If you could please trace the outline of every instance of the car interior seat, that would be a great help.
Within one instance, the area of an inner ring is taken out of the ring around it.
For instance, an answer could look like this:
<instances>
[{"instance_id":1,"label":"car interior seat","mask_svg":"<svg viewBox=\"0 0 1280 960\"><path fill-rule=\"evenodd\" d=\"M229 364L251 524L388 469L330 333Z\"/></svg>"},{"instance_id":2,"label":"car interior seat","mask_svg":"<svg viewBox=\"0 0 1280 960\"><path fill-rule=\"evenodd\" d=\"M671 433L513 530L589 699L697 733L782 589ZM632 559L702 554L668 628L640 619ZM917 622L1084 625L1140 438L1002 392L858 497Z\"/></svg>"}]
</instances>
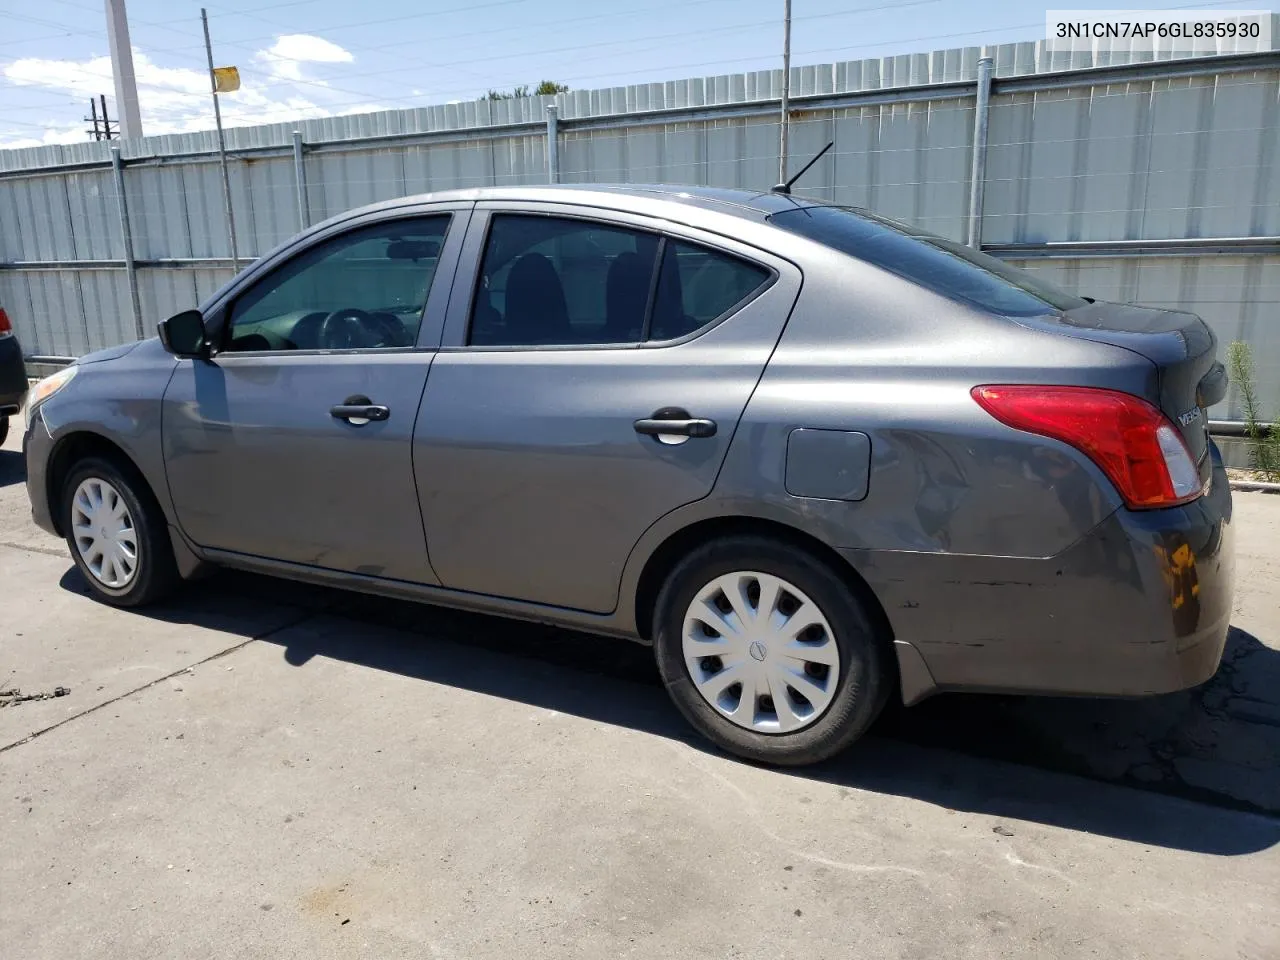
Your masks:
<instances>
[{"instance_id":1,"label":"car interior seat","mask_svg":"<svg viewBox=\"0 0 1280 960\"><path fill-rule=\"evenodd\" d=\"M506 303L505 330L507 342L518 344L552 344L573 342L565 295L558 273L549 259L542 254L528 253L519 258L511 268L507 282L505 298Z\"/></svg>"}]
</instances>

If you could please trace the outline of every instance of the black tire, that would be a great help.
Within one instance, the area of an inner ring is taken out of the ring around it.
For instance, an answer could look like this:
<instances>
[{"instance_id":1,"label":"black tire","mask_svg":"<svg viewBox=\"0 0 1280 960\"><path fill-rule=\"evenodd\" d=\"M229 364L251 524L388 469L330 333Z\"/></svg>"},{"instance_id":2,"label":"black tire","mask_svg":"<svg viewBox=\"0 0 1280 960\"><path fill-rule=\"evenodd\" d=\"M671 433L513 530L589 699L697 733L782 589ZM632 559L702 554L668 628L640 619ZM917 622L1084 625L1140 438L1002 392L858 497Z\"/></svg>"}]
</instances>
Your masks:
<instances>
[{"instance_id":1,"label":"black tire","mask_svg":"<svg viewBox=\"0 0 1280 960\"><path fill-rule=\"evenodd\" d=\"M802 549L767 537L741 535L719 539L694 550L674 568L659 594L655 611L655 652L659 672L676 706L694 727L723 750L749 760L772 765L797 766L815 763L839 753L864 733L882 709L891 690L892 673L890 644L856 594L829 564ZM817 604L830 625L840 656L841 671L832 700L824 713L807 725L789 733L759 733L738 725L714 709L703 697L690 677L681 646L685 612L703 587L719 576L738 571L755 571L774 575L791 583Z\"/></svg>"},{"instance_id":2,"label":"black tire","mask_svg":"<svg viewBox=\"0 0 1280 960\"><path fill-rule=\"evenodd\" d=\"M171 592L180 581L164 515L145 481L132 465L122 465L111 459L93 456L74 463L66 478L61 494L61 523L73 560L94 595L105 603L120 607L139 607L158 601ZM129 511L137 542L137 565L133 576L123 587L114 588L104 583L90 570L75 541L72 519L73 498L81 483L92 477L107 482L119 493Z\"/></svg>"},{"instance_id":3,"label":"black tire","mask_svg":"<svg viewBox=\"0 0 1280 960\"><path fill-rule=\"evenodd\" d=\"M7 438L9 427L9 415L0 415L0 446L4 443Z\"/></svg>"}]
</instances>

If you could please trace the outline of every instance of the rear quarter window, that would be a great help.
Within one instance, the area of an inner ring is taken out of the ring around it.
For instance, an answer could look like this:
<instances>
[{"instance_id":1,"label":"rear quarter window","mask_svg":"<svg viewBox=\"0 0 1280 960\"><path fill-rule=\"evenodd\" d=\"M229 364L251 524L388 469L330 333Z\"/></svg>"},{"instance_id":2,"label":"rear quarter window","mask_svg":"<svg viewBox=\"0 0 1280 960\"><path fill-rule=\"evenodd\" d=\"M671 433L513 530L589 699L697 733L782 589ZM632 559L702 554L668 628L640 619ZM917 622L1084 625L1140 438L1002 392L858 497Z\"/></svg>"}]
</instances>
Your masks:
<instances>
[{"instance_id":1,"label":"rear quarter window","mask_svg":"<svg viewBox=\"0 0 1280 960\"><path fill-rule=\"evenodd\" d=\"M709 324L732 310L765 285L773 276L765 268L720 251L669 238L666 244L657 285L649 340L667 340L683 337Z\"/></svg>"}]
</instances>

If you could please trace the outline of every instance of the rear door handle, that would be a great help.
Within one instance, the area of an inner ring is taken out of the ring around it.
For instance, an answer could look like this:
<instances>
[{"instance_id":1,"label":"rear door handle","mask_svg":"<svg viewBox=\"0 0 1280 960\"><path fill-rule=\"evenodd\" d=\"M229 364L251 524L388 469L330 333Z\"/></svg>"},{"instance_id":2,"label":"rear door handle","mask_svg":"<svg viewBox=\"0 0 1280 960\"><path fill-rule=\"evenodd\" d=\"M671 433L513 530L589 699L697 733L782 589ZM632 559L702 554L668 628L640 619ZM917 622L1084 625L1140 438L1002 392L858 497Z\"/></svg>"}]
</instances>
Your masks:
<instances>
[{"instance_id":1,"label":"rear door handle","mask_svg":"<svg viewBox=\"0 0 1280 960\"><path fill-rule=\"evenodd\" d=\"M686 410L678 408L663 408L655 412L650 418L639 419L634 422L634 428L637 433L656 437L669 436L678 436L694 438L707 438L716 436L717 426L715 421L708 419L691 417Z\"/></svg>"},{"instance_id":2,"label":"rear door handle","mask_svg":"<svg viewBox=\"0 0 1280 960\"><path fill-rule=\"evenodd\" d=\"M353 396L347 398L343 403L331 407L330 412L332 417L344 420L353 425L360 426L372 421L386 421L389 417L390 411L387 406L375 404L366 397L362 396Z\"/></svg>"}]
</instances>

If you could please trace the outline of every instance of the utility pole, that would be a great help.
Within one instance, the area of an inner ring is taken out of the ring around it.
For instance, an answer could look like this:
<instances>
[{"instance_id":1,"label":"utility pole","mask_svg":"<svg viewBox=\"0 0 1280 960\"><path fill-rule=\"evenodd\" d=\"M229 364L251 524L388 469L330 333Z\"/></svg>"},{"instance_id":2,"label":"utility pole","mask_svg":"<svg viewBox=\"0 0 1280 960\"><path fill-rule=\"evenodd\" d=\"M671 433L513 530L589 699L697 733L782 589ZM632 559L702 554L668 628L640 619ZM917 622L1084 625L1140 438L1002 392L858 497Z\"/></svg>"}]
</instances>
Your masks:
<instances>
[{"instance_id":1,"label":"utility pole","mask_svg":"<svg viewBox=\"0 0 1280 960\"><path fill-rule=\"evenodd\" d=\"M226 152L220 109L217 77L215 73L206 8L201 8L201 13L211 90L214 105L219 155L223 185L224 200L234 272L238 272L239 268L237 242Z\"/></svg>"},{"instance_id":2,"label":"utility pole","mask_svg":"<svg viewBox=\"0 0 1280 960\"><path fill-rule=\"evenodd\" d=\"M115 89L120 137L126 139L141 137L143 132L124 0L105 0L108 39Z\"/></svg>"},{"instance_id":3,"label":"utility pole","mask_svg":"<svg viewBox=\"0 0 1280 960\"><path fill-rule=\"evenodd\" d=\"M781 97L779 170L778 183L787 182L787 163L789 144L789 107L791 40L791 0L784 0L783 82Z\"/></svg>"},{"instance_id":4,"label":"utility pole","mask_svg":"<svg viewBox=\"0 0 1280 960\"><path fill-rule=\"evenodd\" d=\"M86 132L90 134L94 141L110 140L114 138L107 110L105 95L100 95L97 99L91 98L90 102L91 110L91 116L82 119L92 123L92 129ZM101 114L99 117L99 102L101 106Z\"/></svg>"}]
</instances>

